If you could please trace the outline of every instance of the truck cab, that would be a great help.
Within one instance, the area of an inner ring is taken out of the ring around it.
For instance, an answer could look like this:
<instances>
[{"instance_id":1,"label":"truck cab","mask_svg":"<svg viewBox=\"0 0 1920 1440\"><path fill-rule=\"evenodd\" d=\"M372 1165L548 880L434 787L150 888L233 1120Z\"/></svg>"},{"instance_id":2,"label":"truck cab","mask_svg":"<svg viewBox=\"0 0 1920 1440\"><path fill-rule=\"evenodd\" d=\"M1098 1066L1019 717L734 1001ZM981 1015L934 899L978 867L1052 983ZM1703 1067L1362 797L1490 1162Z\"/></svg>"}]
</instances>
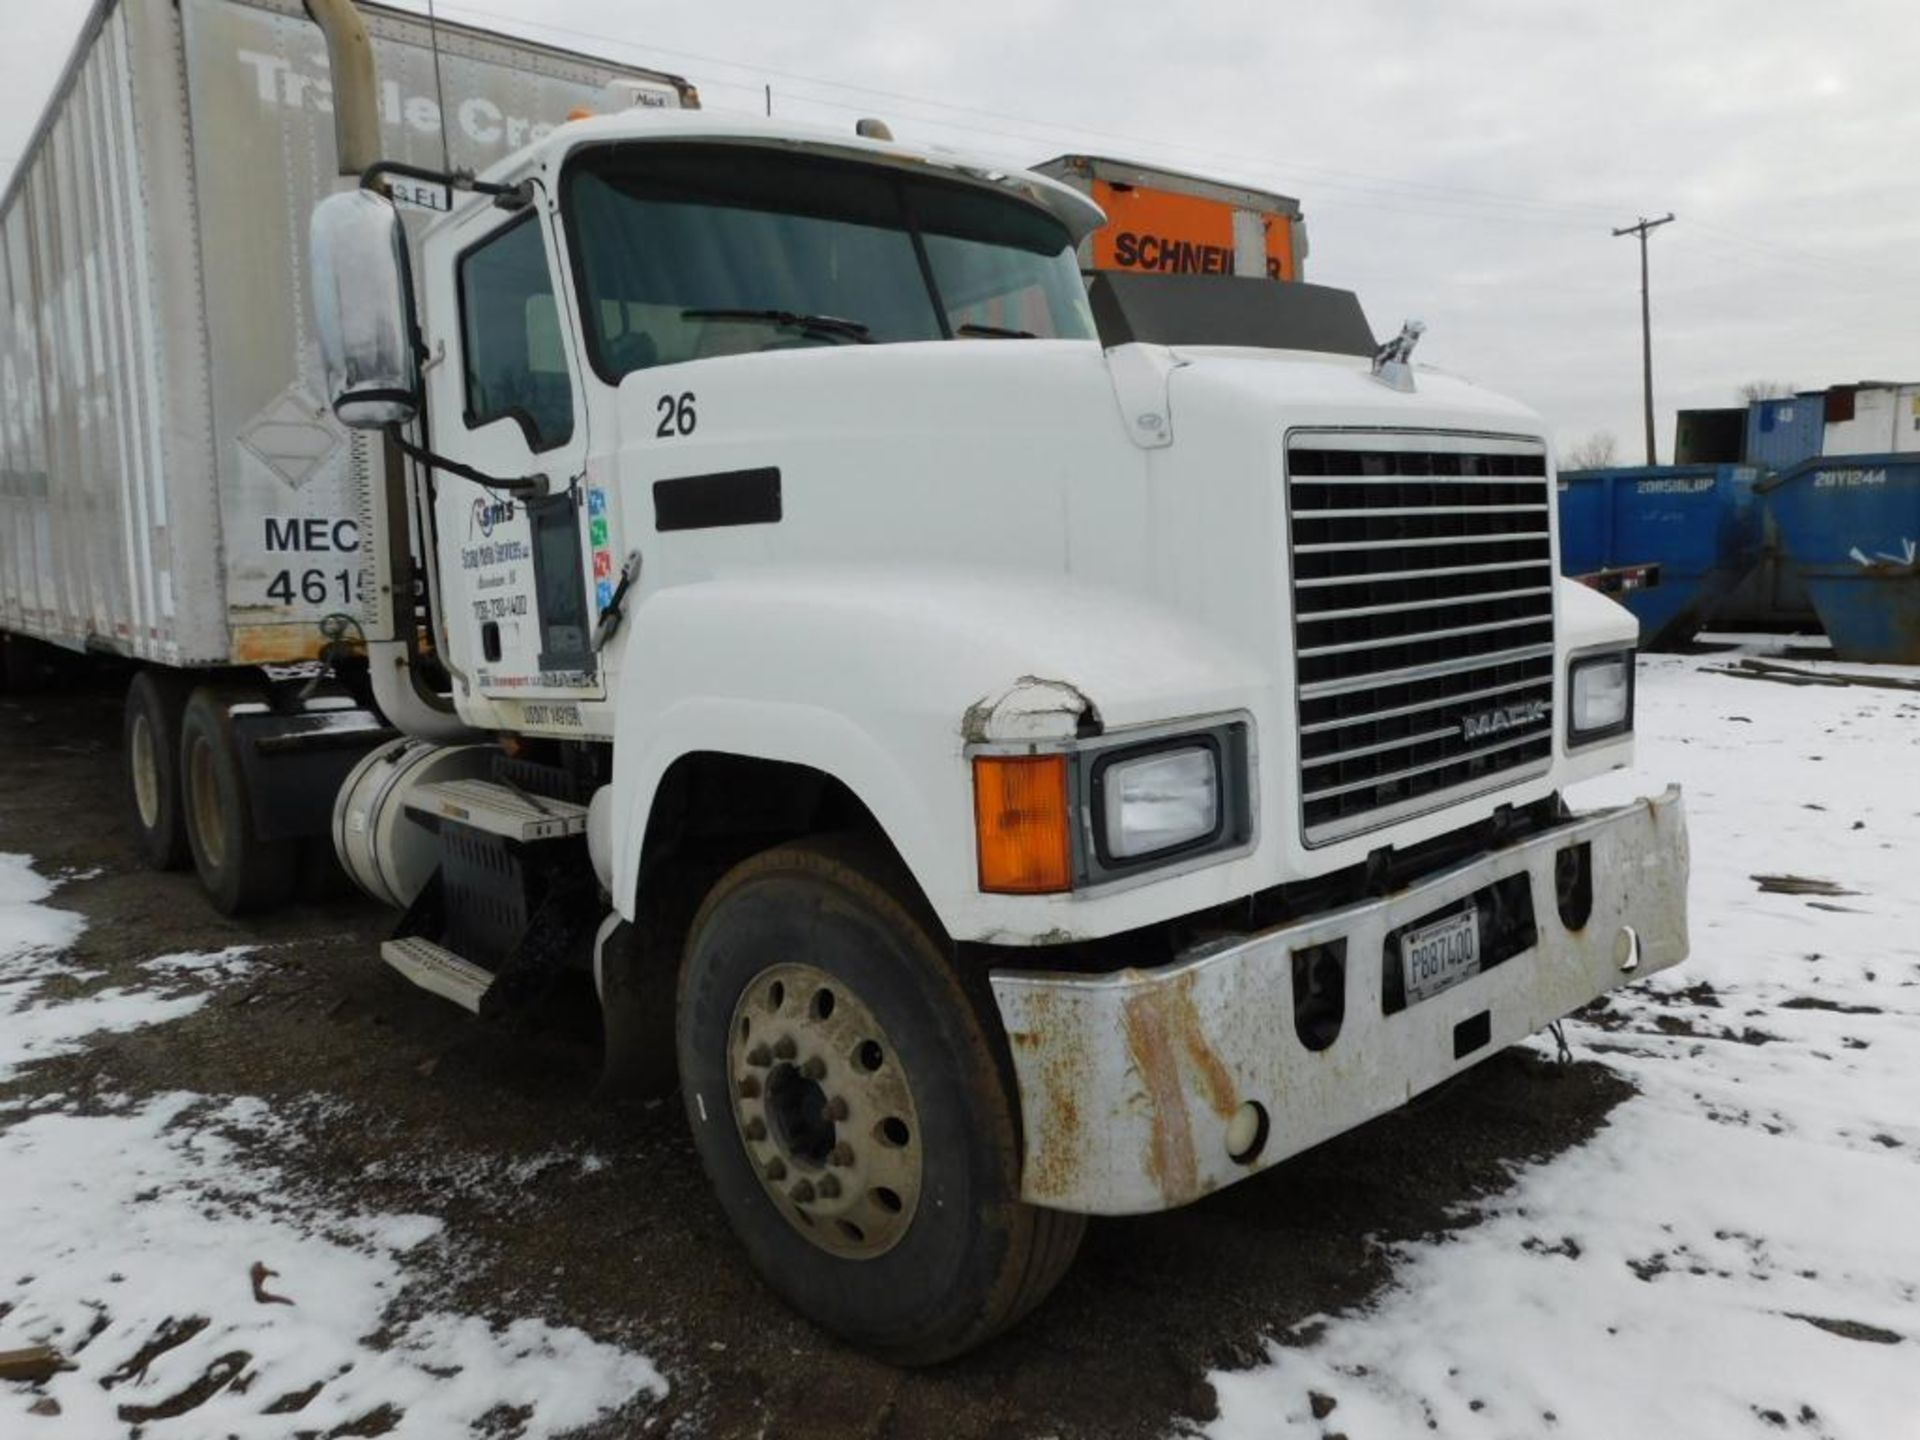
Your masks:
<instances>
[{"instance_id":1,"label":"truck cab","mask_svg":"<svg viewBox=\"0 0 1920 1440\"><path fill-rule=\"evenodd\" d=\"M350 871L406 914L386 954L408 975L487 1014L569 965L592 972L605 1011L610 1084L679 1084L702 1158L736 1232L779 1295L849 1340L906 1362L951 1356L1014 1323L1064 1272L1086 1217L1184 1205L1381 1112L1686 951L1684 814L1676 791L1613 813L1570 815L1561 790L1631 760L1634 619L1558 573L1552 459L1541 419L1514 402L1409 362L1413 331L1382 347L1361 327L1328 344L1159 341L1096 324L1076 255L1103 214L1068 185L933 148L708 113L627 113L572 122L493 170L410 253L376 174L315 212L315 289L337 416L381 428L414 463L370 549L406 557L428 598L419 636L369 635L400 666L431 658L447 689L438 720L369 758L342 792L334 829ZM1317 289L1213 276L1272 296Z\"/></svg>"}]
</instances>

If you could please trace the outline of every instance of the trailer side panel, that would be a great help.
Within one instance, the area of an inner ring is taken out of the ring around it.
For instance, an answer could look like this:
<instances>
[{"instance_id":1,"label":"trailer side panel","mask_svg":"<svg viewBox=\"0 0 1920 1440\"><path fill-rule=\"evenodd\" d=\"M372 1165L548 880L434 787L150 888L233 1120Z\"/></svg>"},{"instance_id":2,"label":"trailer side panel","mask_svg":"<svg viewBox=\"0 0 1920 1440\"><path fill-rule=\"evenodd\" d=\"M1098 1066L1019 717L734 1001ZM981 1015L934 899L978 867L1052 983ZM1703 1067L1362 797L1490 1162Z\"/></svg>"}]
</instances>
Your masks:
<instances>
[{"instance_id":1,"label":"trailer side panel","mask_svg":"<svg viewBox=\"0 0 1920 1440\"><path fill-rule=\"evenodd\" d=\"M102 0L0 211L0 597L0 629L176 666L293 661L316 654L324 616L364 618L363 499L380 463L376 447L338 426L326 408L307 295L307 223L314 202L339 186L323 40L294 0ZM367 6L380 74L384 154L420 165L481 170L564 120L575 107L605 108L611 82L630 81L643 103L688 104L692 92L674 78L449 24L431 30L412 17Z\"/></svg>"}]
</instances>

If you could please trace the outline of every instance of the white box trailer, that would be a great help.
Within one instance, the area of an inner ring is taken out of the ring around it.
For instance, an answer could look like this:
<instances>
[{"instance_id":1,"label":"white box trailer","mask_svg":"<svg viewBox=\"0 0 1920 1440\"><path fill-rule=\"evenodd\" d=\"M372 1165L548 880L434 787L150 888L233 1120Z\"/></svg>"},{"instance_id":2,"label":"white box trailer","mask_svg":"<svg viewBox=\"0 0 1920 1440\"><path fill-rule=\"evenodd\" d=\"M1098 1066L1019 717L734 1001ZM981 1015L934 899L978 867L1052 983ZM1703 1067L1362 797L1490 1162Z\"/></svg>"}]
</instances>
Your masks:
<instances>
[{"instance_id":1,"label":"white box trailer","mask_svg":"<svg viewBox=\"0 0 1920 1440\"><path fill-rule=\"evenodd\" d=\"M180 836L173 743L193 679L229 681L221 704L257 718L227 726L253 821L242 847L322 832L329 785L381 724L363 700L331 696L333 748L320 763L282 695L248 668L311 661L323 651L322 619L351 636L380 592L362 564L360 539L383 459L379 446L337 424L325 402L306 278L309 216L317 200L340 187L326 46L298 0L98 0L0 206L0 639L16 682L29 677L21 658L42 644L145 662L128 705L135 809L150 859L166 865L193 855L217 900L258 903L283 883L223 895L200 851ZM433 169L481 170L583 110L698 105L685 81L487 32L368 7L379 76L382 154ZM445 207L443 189L401 187L416 206Z\"/></svg>"},{"instance_id":2,"label":"white box trailer","mask_svg":"<svg viewBox=\"0 0 1920 1440\"><path fill-rule=\"evenodd\" d=\"M102 650L178 667L283 662L314 657L324 615L358 616L366 582L359 569L359 509L378 450L336 423L322 398L305 279L308 218L315 202L338 186L324 42L295 0L101 0L0 207L0 600L0 628L71 648ZM383 154L434 168L480 169L548 131L576 108L608 109L611 84L665 107L694 102L684 81L456 26L438 26L438 61L427 24L399 13L369 10L382 89Z\"/></svg>"},{"instance_id":3,"label":"white box trailer","mask_svg":"<svg viewBox=\"0 0 1920 1440\"><path fill-rule=\"evenodd\" d=\"M1822 457L1920 452L1920 385L1873 381L1849 385L1835 385L1826 391Z\"/></svg>"}]
</instances>

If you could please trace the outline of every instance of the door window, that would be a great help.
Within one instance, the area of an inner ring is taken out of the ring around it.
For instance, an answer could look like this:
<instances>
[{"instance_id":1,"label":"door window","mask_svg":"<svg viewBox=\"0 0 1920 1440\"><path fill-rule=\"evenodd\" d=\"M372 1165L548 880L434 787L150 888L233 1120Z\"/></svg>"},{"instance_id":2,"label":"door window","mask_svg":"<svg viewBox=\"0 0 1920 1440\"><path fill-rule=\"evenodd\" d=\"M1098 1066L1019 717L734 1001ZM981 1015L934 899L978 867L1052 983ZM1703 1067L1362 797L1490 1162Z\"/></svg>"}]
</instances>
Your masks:
<instances>
[{"instance_id":1,"label":"door window","mask_svg":"<svg viewBox=\"0 0 1920 1440\"><path fill-rule=\"evenodd\" d=\"M558 308L540 227L531 213L467 251L458 264L458 282L465 375L465 422L472 429L509 416L520 424L532 451L546 451L566 443L573 433L573 399Z\"/></svg>"}]
</instances>

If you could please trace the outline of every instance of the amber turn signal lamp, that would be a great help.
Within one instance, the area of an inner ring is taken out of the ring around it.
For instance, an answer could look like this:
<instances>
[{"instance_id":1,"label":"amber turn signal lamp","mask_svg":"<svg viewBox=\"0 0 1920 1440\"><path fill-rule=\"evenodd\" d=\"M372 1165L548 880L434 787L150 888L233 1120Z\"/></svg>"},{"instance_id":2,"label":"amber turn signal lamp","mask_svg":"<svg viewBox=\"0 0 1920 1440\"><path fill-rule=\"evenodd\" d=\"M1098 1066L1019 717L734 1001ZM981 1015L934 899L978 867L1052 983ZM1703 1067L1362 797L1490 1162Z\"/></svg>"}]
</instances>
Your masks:
<instances>
[{"instance_id":1,"label":"amber turn signal lamp","mask_svg":"<svg viewBox=\"0 0 1920 1440\"><path fill-rule=\"evenodd\" d=\"M1067 762L1065 755L1021 756L978 756L974 760L976 826L980 888L985 892L1027 894L1064 892L1072 888L1072 874Z\"/></svg>"}]
</instances>

